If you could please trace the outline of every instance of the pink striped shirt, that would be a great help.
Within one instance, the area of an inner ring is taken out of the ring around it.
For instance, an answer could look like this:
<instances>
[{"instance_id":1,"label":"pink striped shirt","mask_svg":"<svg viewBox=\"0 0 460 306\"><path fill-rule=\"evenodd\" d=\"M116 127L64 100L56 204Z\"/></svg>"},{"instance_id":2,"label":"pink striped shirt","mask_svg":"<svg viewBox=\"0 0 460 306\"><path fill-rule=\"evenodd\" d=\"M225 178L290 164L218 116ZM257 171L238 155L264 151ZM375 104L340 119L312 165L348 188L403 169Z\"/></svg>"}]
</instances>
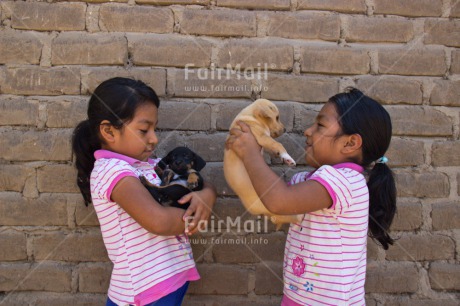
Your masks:
<instances>
[{"instance_id":1,"label":"pink striped shirt","mask_svg":"<svg viewBox=\"0 0 460 306\"><path fill-rule=\"evenodd\" d=\"M291 224L286 242L283 273L284 277L284 289L283 306L313 305L365 305L364 290L366 267L366 251L368 224L369 196L368 190L361 166L351 163L346 163L333 166L323 166L311 173L304 172L298 173L291 179L291 184L295 184L309 180L315 180L325 187L334 202L330 208L305 214L301 222Z\"/></svg>"},{"instance_id":2,"label":"pink striped shirt","mask_svg":"<svg viewBox=\"0 0 460 306\"><path fill-rule=\"evenodd\" d=\"M159 160L151 160L144 162L119 154L104 150L97 150L94 155L96 159L90 180L93 204L98 217L104 242L110 259L114 263L108 294L111 300L120 305L134 304L139 305L145 305L175 291L188 281L199 279L188 238L185 234L177 236L160 236L150 233L142 227L115 202L111 201L111 193L116 184L123 178L127 176L138 177L142 175L152 183L159 184L161 180L154 171L154 167Z\"/></svg>"}]
</instances>

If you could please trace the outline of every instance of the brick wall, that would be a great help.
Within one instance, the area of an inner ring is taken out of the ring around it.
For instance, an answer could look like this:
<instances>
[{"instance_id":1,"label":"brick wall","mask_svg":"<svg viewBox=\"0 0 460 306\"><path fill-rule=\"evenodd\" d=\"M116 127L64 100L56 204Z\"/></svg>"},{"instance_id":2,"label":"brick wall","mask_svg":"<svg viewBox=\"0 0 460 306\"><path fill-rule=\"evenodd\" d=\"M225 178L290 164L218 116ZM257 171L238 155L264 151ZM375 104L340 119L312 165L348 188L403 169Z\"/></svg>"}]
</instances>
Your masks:
<instances>
[{"instance_id":1,"label":"brick wall","mask_svg":"<svg viewBox=\"0 0 460 306\"><path fill-rule=\"evenodd\" d=\"M219 195L211 230L195 237L193 246L202 280L191 285L185 305L279 305L282 292L282 261L286 230L275 231L272 225L249 233L240 232L234 223L230 232L217 230L219 219L225 219L261 222L255 216L248 216L223 179L222 167L223 145L229 123L238 111L257 97L272 99L280 108L288 132L279 139L300 163L296 170L305 168L302 157L304 140L301 135L327 98L350 85L357 86L382 103L391 114L394 125L394 137L388 155L397 175L398 213L391 234L399 239L386 253L370 240L366 288L368 305L457 305L460 298L460 139L460 5L457 0L252 0L158 0L2 1L0 7L0 305L103 305L111 268L104 247L93 208L84 206L75 184L70 139L73 127L84 118L89 94L102 80L115 76L127 76L143 80L154 88L161 97L159 156L176 145L188 144L209 162L203 174L217 186ZM267 157L277 172L288 177L294 172ZM244 77L253 68L261 70L261 78Z\"/></svg>"}]
</instances>

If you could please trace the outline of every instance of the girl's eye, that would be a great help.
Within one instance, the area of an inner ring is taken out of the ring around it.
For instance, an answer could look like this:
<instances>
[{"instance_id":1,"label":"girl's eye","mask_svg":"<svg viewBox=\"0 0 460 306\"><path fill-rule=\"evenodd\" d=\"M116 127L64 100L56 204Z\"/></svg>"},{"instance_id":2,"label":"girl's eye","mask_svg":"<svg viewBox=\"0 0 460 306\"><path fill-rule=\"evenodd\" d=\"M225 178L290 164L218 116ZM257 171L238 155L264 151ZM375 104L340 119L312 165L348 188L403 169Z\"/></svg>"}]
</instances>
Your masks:
<instances>
[{"instance_id":1,"label":"girl's eye","mask_svg":"<svg viewBox=\"0 0 460 306\"><path fill-rule=\"evenodd\" d=\"M139 131L143 134L145 134L149 131L145 130L141 130Z\"/></svg>"}]
</instances>

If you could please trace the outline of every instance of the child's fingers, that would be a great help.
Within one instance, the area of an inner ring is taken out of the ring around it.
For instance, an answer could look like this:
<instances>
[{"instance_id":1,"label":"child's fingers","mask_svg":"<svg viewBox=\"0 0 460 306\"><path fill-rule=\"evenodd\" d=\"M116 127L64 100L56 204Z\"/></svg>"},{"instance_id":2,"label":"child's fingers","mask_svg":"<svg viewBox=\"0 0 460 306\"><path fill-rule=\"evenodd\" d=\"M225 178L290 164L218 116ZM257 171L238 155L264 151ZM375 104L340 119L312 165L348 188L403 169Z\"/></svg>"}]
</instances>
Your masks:
<instances>
[{"instance_id":1,"label":"child's fingers","mask_svg":"<svg viewBox=\"0 0 460 306\"><path fill-rule=\"evenodd\" d=\"M192 194L190 193L189 193L185 195L180 199L178 201L179 204L184 204L189 202L189 200L190 202L192 198Z\"/></svg>"},{"instance_id":2,"label":"child's fingers","mask_svg":"<svg viewBox=\"0 0 460 306\"><path fill-rule=\"evenodd\" d=\"M187 224L187 228L185 229L185 233L189 235L191 235L195 233L198 229L198 226L200 222L201 215L202 213L200 209L197 209L194 213L193 220L189 223Z\"/></svg>"},{"instance_id":3,"label":"child's fingers","mask_svg":"<svg viewBox=\"0 0 460 306\"><path fill-rule=\"evenodd\" d=\"M249 125L248 126L245 122L241 121L237 121L237 124L241 127L241 131L244 132L251 132Z\"/></svg>"}]
</instances>

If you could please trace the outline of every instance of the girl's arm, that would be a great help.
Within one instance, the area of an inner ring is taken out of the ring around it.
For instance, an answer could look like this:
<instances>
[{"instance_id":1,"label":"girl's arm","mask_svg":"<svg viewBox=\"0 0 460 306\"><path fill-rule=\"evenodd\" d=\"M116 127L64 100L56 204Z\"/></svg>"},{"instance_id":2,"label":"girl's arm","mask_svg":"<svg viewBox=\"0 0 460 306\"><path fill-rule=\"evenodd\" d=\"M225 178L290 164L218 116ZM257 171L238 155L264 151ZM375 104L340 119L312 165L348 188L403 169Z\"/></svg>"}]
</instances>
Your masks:
<instances>
[{"instance_id":1,"label":"girl's arm","mask_svg":"<svg viewBox=\"0 0 460 306\"><path fill-rule=\"evenodd\" d=\"M182 218L185 210L172 207L164 207L154 200L150 194L137 178L128 176L121 179L114 188L111 194L111 199L116 202L136 221L144 228L151 233L164 236L178 235L184 233L185 229L185 224Z\"/></svg>"},{"instance_id":2,"label":"girl's arm","mask_svg":"<svg viewBox=\"0 0 460 306\"><path fill-rule=\"evenodd\" d=\"M245 123L239 122L241 129L232 129L226 144L226 149L231 149L238 155L243 162L256 192L263 203L270 212L280 215L295 214L301 214L327 208L332 205L332 200L325 187L315 181L309 181L289 186L283 181L269 168L260 152L260 147L257 142L250 129Z\"/></svg>"}]
</instances>

